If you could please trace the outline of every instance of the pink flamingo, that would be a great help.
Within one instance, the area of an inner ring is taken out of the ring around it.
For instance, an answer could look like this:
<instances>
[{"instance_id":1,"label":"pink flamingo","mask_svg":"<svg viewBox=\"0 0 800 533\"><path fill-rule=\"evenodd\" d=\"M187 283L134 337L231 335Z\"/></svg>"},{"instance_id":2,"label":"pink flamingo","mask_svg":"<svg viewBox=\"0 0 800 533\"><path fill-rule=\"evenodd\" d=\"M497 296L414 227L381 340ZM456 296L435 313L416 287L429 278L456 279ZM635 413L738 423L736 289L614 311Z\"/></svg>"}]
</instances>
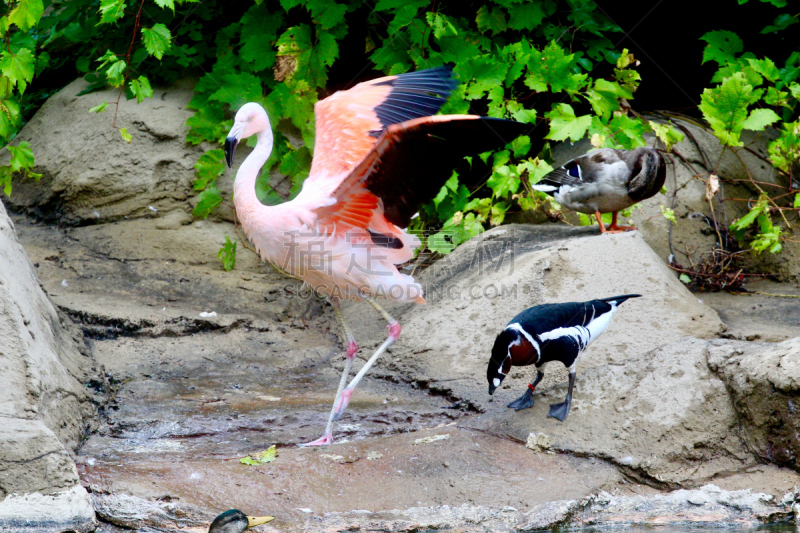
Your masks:
<instances>
[{"instance_id":1,"label":"pink flamingo","mask_svg":"<svg viewBox=\"0 0 800 533\"><path fill-rule=\"evenodd\" d=\"M439 110L457 84L449 67L439 67L421 71L376 79L337 93L315 104L316 142L310 174L296 198L277 206L265 206L256 198L255 181L272 150L273 136L267 113L258 103L248 103L240 108L225 143L226 161L232 167L237 142L256 134L257 140L255 148L238 169L234 185L234 204L242 227L262 257L300 279L331 302L347 340L346 363L323 436L307 446L332 444L332 423L341 417L357 384L382 353L399 337L402 326L376 303L375 298L424 303L422 288L411 276L400 273L395 266L411 259L421 240L404 230L422 203L432 200L462 158L501 147L529 129L524 123L469 115L433 115ZM388 323L388 337L345 388L357 347L354 337L340 310L340 300L368 300Z\"/></svg>"}]
</instances>

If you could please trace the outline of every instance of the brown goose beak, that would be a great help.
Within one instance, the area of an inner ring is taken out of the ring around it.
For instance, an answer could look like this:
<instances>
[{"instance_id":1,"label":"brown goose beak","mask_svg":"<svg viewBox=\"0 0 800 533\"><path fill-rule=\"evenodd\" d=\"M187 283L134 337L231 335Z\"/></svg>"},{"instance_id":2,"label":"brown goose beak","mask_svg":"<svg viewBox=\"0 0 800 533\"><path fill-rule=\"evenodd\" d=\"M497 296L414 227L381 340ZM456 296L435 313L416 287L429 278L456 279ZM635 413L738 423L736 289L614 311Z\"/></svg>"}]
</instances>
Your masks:
<instances>
[{"instance_id":1,"label":"brown goose beak","mask_svg":"<svg viewBox=\"0 0 800 533\"><path fill-rule=\"evenodd\" d=\"M275 517L271 516L257 517L247 516L248 524L247 528L249 529L255 526L263 524L272 521Z\"/></svg>"}]
</instances>

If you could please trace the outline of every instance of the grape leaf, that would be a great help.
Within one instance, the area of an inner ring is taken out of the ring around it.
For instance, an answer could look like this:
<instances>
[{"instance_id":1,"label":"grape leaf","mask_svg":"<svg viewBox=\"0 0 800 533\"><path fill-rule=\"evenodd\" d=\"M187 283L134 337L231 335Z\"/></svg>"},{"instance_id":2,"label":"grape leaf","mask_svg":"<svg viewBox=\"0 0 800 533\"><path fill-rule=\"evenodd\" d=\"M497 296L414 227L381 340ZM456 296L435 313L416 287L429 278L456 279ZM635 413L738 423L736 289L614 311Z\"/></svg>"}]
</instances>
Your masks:
<instances>
[{"instance_id":1,"label":"grape leaf","mask_svg":"<svg viewBox=\"0 0 800 533\"><path fill-rule=\"evenodd\" d=\"M223 267L227 272L235 268L236 253L238 241L231 241L227 235L225 238L226 242L220 249L218 252L218 258L222 261Z\"/></svg>"},{"instance_id":2,"label":"grape leaf","mask_svg":"<svg viewBox=\"0 0 800 533\"><path fill-rule=\"evenodd\" d=\"M747 58L749 65L762 76L773 83L780 78L780 73L772 60L768 58L760 59Z\"/></svg>"},{"instance_id":3,"label":"grape leaf","mask_svg":"<svg viewBox=\"0 0 800 533\"><path fill-rule=\"evenodd\" d=\"M274 444L267 449L255 454L240 459L240 463L253 466L257 466L269 463L274 462L278 456L278 452Z\"/></svg>"},{"instance_id":4,"label":"grape leaf","mask_svg":"<svg viewBox=\"0 0 800 533\"><path fill-rule=\"evenodd\" d=\"M746 108L760 97L761 91L753 91L753 87L747 82L744 74L740 72L726 79L717 87L704 89L699 107L704 117L709 123L718 139L724 144L731 146L742 146L739 137L748 113Z\"/></svg>"},{"instance_id":5,"label":"grape leaf","mask_svg":"<svg viewBox=\"0 0 800 533\"><path fill-rule=\"evenodd\" d=\"M21 95L23 94L28 84L32 79L34 74L34 65L35 59L31 50L24 48L20 48L16 54L12 54L7 50L3 50L0 60L0 70L8 80L12 86L17 86Z\"/></svg>"},{"instance_id":6,"label":"grape leaf","mask_svg":"<svg viewBox=\"0 0 800 533\"><path fill-rule=\"evenodd\" d=\"M148 54L161 60L165 52L170 49L172 36L168 28L164 24L158 23L151 28L142 28L141 32L143 41Z\"/></svg>"},{"instance_id":7,"label":"grape leaf","mask_svg":"<svg viewBox=\"0 0 800 533\"><path fill-rule=\"evenodd\" d=\"M115 22L124 15L125 0L101 0L99 10L101 14L100 24Z\"/></svg>"},{"instance_id":8,"label":"grape leaf","mask_svg":"<svg viewBox=\"0 0 800 533\"><path fill-rule=\"evenodd\" d=\"M153 96L153 91L150 85L148 78L144 76L140 76L139 78L131 80L129 85L131 92L136 99L137 103L141 103L145 98L149 98Z\"/></svg>"},{"instance_id":9,"label":"grape leaf","mask_svg":"<svg viewBox=\"0 0 800 533\"><path fill-rule=\"evenodd\" d=\"M174 0L155 0L155 2L159 7L164 8L168 8L174 12L175 11L175 7Z\"/></svg>"},{"instance_id":10,"label":"grape leaf","mask_svg":"<svg viewBox=\"0 0 800 533\"><path fill-rule=\"evenodd\" d=\"M550 131L544 138L561 141L569 138L575 141L579 140L584 136L592 121L591 115L584 115L580 117L576 117L573 109L569 104L560 103L555 105L553 109L545 115L550 121Z\"/></svg>"},{"instance_id":11,"label":"grape leaf","mask_svg":"<svg viewBox=\"0 0 800 533\"><path fill-rule=\"evenodd\" d=\"M791 15L787 13L780 14L774 19L773 24L769 25L762 29L760 33L764 34L783 30L794 24L798 23L798 15Z\"/></svg>"},{"instance_id":12,"label":"grape leaf","mask_svg":"<svg viewBox=\"0 0 800 533\"><path fill-rule=\"evenodd\" d=\"M122 139L128 143L132 143L132 135L127 132L127 128L121 128L119 129Z\"/></svg>"},{"instance_id":13,"label":"grape leaf","mask_svg":"<svg viewBox=\"0 0 800 533\"><path fill-rule=\"evenodd\" d=\"M206 152L202 155L194 165L195 171L195 181L193 186L194 190L199 191L206 189L209 184L213 184L217 178L225 172L225 157L223 149L214 149Z\"/></svg>"},{"instance_id":14,"label":"grape leaf","mask_svg":"<svg viewBox=\"0 0 800 533\"><path fill-rule=\"evenodd\" d=\"M700 39L706 41L707 45L703 52L702 64L708 61L716 61L718 65L722 66L734 59L735 55L743 51L744 47L742 40L735 33L724 30L706 32Z\"/></svg>"},{"instance_id":15,"label":"grape leaf","mask_svg":"<svg viewBox=\"0 0 800 533\"><path fill-rule=\"evenodd\" d=\"M42 0L19 0L8 16L8 23L16 25L23 32L33 28L41 18L44 12L44 8Z\"/></svg>"},{"instance_id":16,"label":"grape leaf","mask_svg":"<svg viewBox=\"0 0 800 533\"><path fill-rule=\"evenodd\" d=\"M193 210L193 214L195 217L204 219L208 217L209 215L222 201L221 193L216 187L212 186L202 191L198 196L199 201Z\"/></svg>"},{"instance_id":17,"label":"grape leaf","mask_svg":"<svg viewBox=\"0 0 800 533\"><path fill-rule=\"evenodd\" d=\"M89 112L97 113L104 112L106 109L108 104L107 101L103 101L102 103L89 109Z\"/></svg>"},{"instance_id":18,"label":"grape leaf","mask_svg":"<svg viewBox=\"0 0 800 533\"><path fill-rule=\"evenodd\" d=\"M567 54L554 40L544 48L541 52L532 48L528 69L529 74L525 79L525 85L537 92L544 92L549 84L553 92L565 91L570 94L576 93L584 86L587 76L586 74L574 74L572 70L575 54Z\"/></svg>"},{"instance_id":19,"label":"grape leaf","mask_svg":"<svg viewBox=\"0 0 800 533\"><path fill-rule=\"evenodd\" d=\"M742 128L754 131L761 131L768 126L781 119L775 112L769 109L755 109L750 114L741 124Z\"/></svg>"},{"instance_id":20,"label":"grape leaf","mask_svg":"<svg viewBox=\"0 0 800 533\"><path fill-rule=\"evenodd\" d=\"M544 8L543 3L539 2L524 2L520 4L508 6L509 14L508 26L514 30L523 31L529 31L539 26L546 15Z\"/></svg>"},{"instance_id":21,"label":"grape leaf","mask_svg":"<svg viewBox=\"0 0 800 533\"><path fill-rule=\"evenodd\" d=\"M494 169L492 175L486 183L492 189L494 198L503 198L510 194L516 193L519 188L521 182L519 174L516 166L501 165Z\"/></svg>"},{"instance_id":22,"label":"grape leaf","mask_svg":"<svg viewBox=\"0 0 800 533\"><path fill-rule=\"evenodd\" d=\"M476 23L479 30L483 33L490 32L494 35L504 32L508 26L506 16L502 9L498 7L491 7L484 5L478 9L476 17Z\"/></svg>"}]
</instances>

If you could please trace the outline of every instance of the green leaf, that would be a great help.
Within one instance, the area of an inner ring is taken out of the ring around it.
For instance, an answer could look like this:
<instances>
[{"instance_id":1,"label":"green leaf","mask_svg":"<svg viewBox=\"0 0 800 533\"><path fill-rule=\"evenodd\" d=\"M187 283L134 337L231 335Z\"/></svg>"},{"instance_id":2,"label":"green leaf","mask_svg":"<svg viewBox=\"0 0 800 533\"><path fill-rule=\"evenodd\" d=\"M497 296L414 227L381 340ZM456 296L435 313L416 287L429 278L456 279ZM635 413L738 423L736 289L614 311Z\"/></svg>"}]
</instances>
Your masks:
<instances>
[{"instance_id":1,"label":"green leaf","mask_svg":"<svg viewBox=\"0 0 800 533\"><path fill-rule=\"evenodd\" d=\"M724 80L718 87L705 89L701 97L701 103L699 107L704 117L709 123L718 139L724 144L731 146L742 146L739 137L747 117L747 107L760 98L761 91L754 92L752 86L747 82L744 74L739 72ZM755 126L762 119L769 118L759 114L753 120Z\"/></svg>"},{"instance_id":2,"label":"green leaf","mask_svg":"<svg viewBox=\"0 0 800 533\"><path fill-rule=\"evenodd\" d=\"M125 4L125 0L101 0L99 10L101 14L100 24L103 24L115 22L124 15Z\"/></svg>"},{"instance_id":3,"label":"green leaf","mask_svg":"<svg viewBox=\"0 0 800 533\"><path fill-rule=\"evenodd\" d=\"M242 45L239 51L239 57L252 65L252 72L259 72L274 66L276 57L276 49L271 45L277 38L277 32L285 20L281 12L273 13L268 10L266 5L253 5L240 20L242 24L240 41Z\"/></svg>"},{"instance_id":4,"label":"green leaf","mask_svg":"<svg viewBox=\"0 0 800 533\"><path fill-rule=\"evenodd\" d=\"M793 204L793 207L797 209L798 208L800 208L800 193L797 193L795 196Z\"/></svg>"},{"instance_id":5,"label":"green leaf","mask_svg":"<svg viewBox=\"0 0 800 533\"><path fill-rule=\"evenodd\" d=\"M427 246L430 251L446 255L453 251L455 249L455 245L447 238L453 233L450 231L441 231L430 236L427 241Z\"/></svg>"},{"instance_id":6,"label":"green leaf","mask_svg":"<svg viewBox=\"0 0 800 533\"><path fill-rule=\"evenodd\" d=\"M201 192L198 196L199 201L193 210L193 214L195 217L204 219L208 217L209 215L222 201L221 193L216 187L212 186Z\"/></svg>"},{"instance_id":7,"label":"green leaf","mask_svg":"<svg viewBox=\"0 0 800 533\"><path fill-rule=\"evenodd\" d=\"M733 60L735 55L743 51L744 47L742 40L733 32L723 30L707 32L700 39L708 43L703 52L702 64L708 61L716 61L718 65L722 66Z\"/></svg>"},{"instance_id":8,"label":"green leaf","mask_svg":"<svg viewBox=\"0 0 800 533\"><path fill-rule=\"evenodd\" d=\"M34 27L40 20L44 12L44 8L42 0L20 0L11 11L8 17L8 23L17 25L22 32L26 31Z\"/></svg>"},{"instance_id":9,"label":"green leaf","mask_svg":"<svg viewBox=\"0 0 800 533\"><path fill-rule=\"evenodd\" d=\"M495 168L491 176L486 184L492 189L494 198L503 198L510 194L516 193L521 183L519 174L517 170L516 166L511 166L503 165Z\"/></svg>"},{"instance_id":10,"label":"green leaf","mask_svg":"<svg viewBox=\"0 0 800 533\"><path fill-rule=\"evenodd\" d=\"M438 12L429 12L425 14L429 27L431 27L435 38L440 39L449 35L453 36L458 34L457 30L450 20L444 15Z\"/></svg>"},{"instance_id":11,"label":"green leaf","mask_svg":"<svg viewBox=\"0 0 800 533\"><path fill-rule=\"evenodd\" d=\"M553 41L541 52L532 48L528 69L529 74L525 79L525 85L536 92L545 92L548 84L553 92L565 91L569 94L575 94L585 85L587 74L575 74L571 71L575 63L575 54L567 54L558 44Z\"/></svg>"},{"instance_id":12,"label":"green leaf","mask_svg":"<svg viewBox=\"0 0 800 533\"><path fill-rule=\"evenodd\" d=\"M273 445L259 453L248 456L240 459L240 463L253 466L257 466L273 462L277 459L278 453L275 445Z\"/></svg>"},{"instance_id":13,"label":"green leaf","mask_svg":"<svg viewBox=\"0 0 800 533\"><path fill-rule=\"evenodd\" d=\"M115 87L121 87L124 83L125 76L127 65L126 61L118 60L110 65L106 71L106 76L108 80L108 83Z\"/></svg>"},{"instance_id":14,"label":"green leaf","mask_svg":"<svg viewBox=\"0 0 800 533\"><path fill-rule=\"evenodd\" d=\"M687 284L691 283L692 280L691 279L687 274L683 273L679 275L679 280L685 284Z\"/></svg>"},{"instance_id":15,"label":"green leaf","mask_svg":"<svg viewBox=\"0 0 800 533\"><path fill-rule=\"evenodd\" d=\"M519 159L525 157L528 153L530 151L531 143L530 137L526 135L523 135L518 137L512 141L511 146L515 157Z\"/></svg>"},{"instance_id":16,"label":"green leaf","mask_svg":"<svg viewBox=\"0 0 800 533\"><path fill-rule=\"evenodd\" d=\"M658 139L664 144L667 151L669 151L675 143L680 142L684 139L684 134L670 124L664 124L648 121L648 124L655 134Z\"/></svg>"},{"instance_id":17,"label":"green leaf","mask_svg":"<svg viewBox=\"0 0 800 533\"><path fill-rule=\"evenodd\" d=\"M674 210L666 207L662 204L660 204L660 208L662 213L662 216L666 219L670 221L677 226Z\"/></svg>"},{"instance_id":18,"label":"green leaf","mask_svg":"<svg viewBox=\"0 0 800 533\"><path fill-rule=\"evenodd\" d=\"M223 268L227 271L234 269L235 265L236 253L238 241L231 241L227 235L225 238L226 242L218 252L218 258L223 262Z\"/></svg>"},{"instance_id":19,"label":"green leaf","mask_svg":"<svg viewBox=\"0 0 800 533\"><path fill-rule=\"evenodd\" d=\"M546 15L543 2L523 2L515 5L508 6L509 14L508 26L514 30L523 31L531 31L541 24Z\"/></svg>"},{"instance_id":20,"label":"green leaf","mask_svg":"<svg viewBox=\"0 0 800 533\"><path fill-rule=\"evenodd\" d=\"M22 95L33 77L35 60L33 53L28 48L20 48L16 54L12 54L7 50L3 50L0 60L0 70L4 76L8 79L12 86L17 86Z\"/></svg>"},{"instance_id":21,"label":"green leaf","mask_svg":"<svg viewBox=\"0 0 800 533\"><path fill-rule=\"evenodd\" d=\"M138 79L131 80L129 85L131 92L136 99L137 103L141 103L145 98L149 98L153 96L153 92L149 82L148 78L144 76L140 76Z\"/></svg>"},{"instance_id":22,"label":"green leaf","mask_svg":"<svg viewBox=\"0 0 800 533\"><path fill-rule=\"evenodd\" d=\"M755 109L750 114L741 124L742 128L754 131L762 131L768 126L781 119L775 112L769 109Z\"/></svg>"},{"instance_id":23,"label":"green leaf","mask_svg":"<svg viewBox=\"0 0 800 533\"><path fill-rule=\"evenodd\" d=\"M127 132L127 128L121 128L119 129L122 139L129 143L133 142L132 141L132 135Z\"/></svg>"},{"instance_id":24,"label":"green leaf","mask_svg":"<svg viewBox=\"0 0 800 533\"><path fill-rule=\"evenodd\" d=\"M493 7L491 8L486 5L482 5L478 10L476 18L476 22L479 30L483 33L490 32L494 35L504 32L507 28L508 25L506 16L502 9L498 7Z\"/></svg>"},{"instance_id":25,"label":"green leaf","mask_svg":"<svg viewBox=\"0 0 800 533\"><path fill-rule=\"evenodd\" d=\"M768 148L771 160L774 166L788 174L794 162L800 160L800 120L792 123L784 123L779 137L771 142Z\"/></svg>"},{"instance_id":26,"label":"green leaf","mask_svg":"<svg viewBox=\"0 0 800 533\"><path fill-rule=\"evenodd\" d=\"M107 101L102 101L104 102L100 104L89 109L90 114L91 113L97 113L104 112L106 109L108 104Z\"/></svg>"},{"instance_id":27,"label":"green leaf","mask_svg":"<svg viewBox=\"0 0 800 533\"><path fill-rule=\"evenodd\" d=\"M545 115L550 121L550 131L544 138L561 141L571 138L574 142L579 140L584 136L592 121L591 115L584 115L580 117L576 117L573 109L569 104L560 103L555 105L553 109Z\"/></svg>"},{"instance_id":28,"label":"green leaf","mask_svg":"<svg viewBox=\"0 0 800 533\"><path fill-rule=\"evenodd\" d=\"M760 33L764 34L783 30L797 23L798 23L798 15L791 15L788 13L782 13L777 16L774 20L772 25L769 25L762 29Z\"/></svg>"},{"instance_id":29,"label":"green leaf","mask_svg":"<svg viewBox=\"0 0 800 533\"><path fill-rule=\"evenodd\" d=\"M12 134L16 133L20 120L20 107L18 102L12 99L0 99L0 136L7 142Z\"/></svg>"},{"instance_id":30,"label":"green leaf","mask_svg":"<svg viewBox=\"0 0 800 533\"><path fill-rule=\"evenodd\" d=\"M225 157L223 149L214 149L206 152L202 155L194 165L195 171L195 181L193 187L194 190L199 191L206 189L209 185L214 183L217 178L225 172Z\"/></svg>"},{"instance_id":31,"label":"green leaf","mask_svg":"<svg viewBox=\"0 0 800 533\"><path fill-rule=\"evenodd\" d=\"M616 82L612 82L602 79L596 79L594 84L586 93L588 99L597 115L608 117L612 112L620 109L620 99L632 99L632 93L622 87Z\"/></svg>"},{"instance_id":32,"label":"green leaf","mask_svg":"<svg viewBox=\"0 0 800 533\"><path fill-rule=\"evenodd\" d=\"M173 11L174 14L175 8L174 0L155 0L155 3L160 7L165 9L167 8Z\"/></svg>"},{"instance_id":33,"label":"green leaf","mask_svg":"<svg viewBox=\"0 0 800 533\"><path fill-rule=\"evenodd\" d=\"M780 78L780 73L772 60L768 58L765 58L760 60L751 58L747 58L749 65L762 76L773 83Z\"/></svg>"},{"instance_id":34,"label":"green leaf","mask_svg":"<svg viewBox=\"0 0 800 533\"><path fill-rule=\"evenodd\" d=\"M158 23L151 28L143 28L141 31L144 44L148 54L161 60L165 52L170 49L172 36L168 28L164 24Z\"/></svg>"}]
</instances>

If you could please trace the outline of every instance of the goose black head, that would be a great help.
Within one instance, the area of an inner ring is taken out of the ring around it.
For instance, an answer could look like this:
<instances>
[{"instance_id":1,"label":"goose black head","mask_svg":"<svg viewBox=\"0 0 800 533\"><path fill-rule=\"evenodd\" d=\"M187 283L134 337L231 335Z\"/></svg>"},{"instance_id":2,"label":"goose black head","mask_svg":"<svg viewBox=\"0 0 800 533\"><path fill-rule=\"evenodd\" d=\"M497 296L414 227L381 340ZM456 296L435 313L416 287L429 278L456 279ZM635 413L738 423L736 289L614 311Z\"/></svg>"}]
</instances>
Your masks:
<instances>
[{"instance_id":1,"label":"goose black head","mask_svg":"<svg viewBox=\"0 0 800 533\"><path fill-rule=\"evenodd\" d=\"M512 343L516 342L518 333L512 330L504 329L496 338L487 370L487 378L489 385L489 394L492 395L502 382L510 371L512 364L512 359L509 349Z\"/></svg>"},{"instance_id":2,"label":"goose black head","mask_svg":"<svg viewBox=\"0 0 800 533\"><path fill-rule=\"evenodd\" d=\"M236 509L231 509L217 516L211 524L209 528L209 533L242 533L248 529L268 522L275 518L271 516L255 517L246 515L242 512Z\"/></svg>"}]
</instances>

